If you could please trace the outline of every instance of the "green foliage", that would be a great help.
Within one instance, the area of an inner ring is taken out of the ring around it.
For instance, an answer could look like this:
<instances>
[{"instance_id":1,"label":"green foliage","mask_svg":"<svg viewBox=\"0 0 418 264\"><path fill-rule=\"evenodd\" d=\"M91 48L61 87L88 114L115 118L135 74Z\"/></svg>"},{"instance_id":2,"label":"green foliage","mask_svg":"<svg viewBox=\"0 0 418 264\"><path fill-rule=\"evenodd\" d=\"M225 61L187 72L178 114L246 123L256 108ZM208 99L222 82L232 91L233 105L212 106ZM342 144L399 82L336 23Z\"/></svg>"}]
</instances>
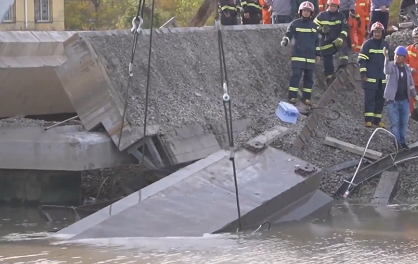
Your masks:
<instances>
[{"instance_id":1,"label":"green foliage","mask_svg":"<svg viewBox=\"0 0 418 264\"><path fill-rule=\"evenodd\" d=\"M399 21L399 16L400 0L396 0L394 1L393 1L390 7L390 24L393 25L397 24Z\"/></svg>"},{"instance_id":2,"label":"green foliage","mask_svg":"<svg viewBox=\"0 0 418 264\"><path fill-rule=\"evenodd\" d=\"M98 30L105 29L127 29L132 27L131 23L133 18L137 12L139 0L65 0L65 18L67 30L86 30L93 28ZM204 0L156 0L154 16L154 27L159 27L175 15L177 23L181 26L187 26L189 22L193 17ZM150 24L151 4L151 0L146 0L146 7L144 10L144 28L149 28ZM208 24L213 24L213 19L209 19Z\"/></svg>"}]
</instances>

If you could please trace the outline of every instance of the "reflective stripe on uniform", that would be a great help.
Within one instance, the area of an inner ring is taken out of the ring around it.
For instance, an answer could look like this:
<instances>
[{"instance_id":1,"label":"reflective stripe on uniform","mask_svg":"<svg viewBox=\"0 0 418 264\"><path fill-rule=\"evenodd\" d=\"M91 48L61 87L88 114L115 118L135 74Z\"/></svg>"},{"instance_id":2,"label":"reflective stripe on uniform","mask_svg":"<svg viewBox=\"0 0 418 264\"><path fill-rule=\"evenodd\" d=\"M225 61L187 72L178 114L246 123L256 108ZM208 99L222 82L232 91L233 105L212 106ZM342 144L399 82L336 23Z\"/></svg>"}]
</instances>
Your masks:
<instances>
[{"instance_id":1,"label":"reflective stripe on uniform","mask_svg":"<svg viewBox=\"0 0 418 264\"><path fill-rule=\"evenodd\" d=\"M320 51L321 48L320 47L316 47L316 51Z\"/></svg>"},{"instance_id":2,"label":"reflective stripe on uniform","mask_svg":"<svg viewBox=\"0 0 418 264\"><path fill-rule=\"evenodd\" d=\"M322 50L329 49L329 48L333 48L334 47L333 44L329 44L325 45L319 48Z\"/></svg>"},{"instance_id":3,"label":"reflective stripe on uniform","mask_svg":"<svg viewBox=\"0 0 418 264\"><path fill-rule=\"evenodd\" d=\"M384 54L383 49L370 49L369 52L370 53L383 54L383 52Z\"/></svg>"},{"instance_id":4,"label":"reflective stripe on uniform","mask_svg":"<svg viewBox=\"0 0 418 264\"><path fill-rule=\"evenodd\" d=\"M378 118L382 118L382 114L374 114L374 117Z\"/></svg>"},{"instance_id":5,"label":"reflective stripe on uniform","mask_svg":"<svg viewBox=\"0 0 418 264\"><path fill-rule=\"evenodd\" d=\"M299 88L297 87L289 87L289 91L293 91L298 92Z\"/></svg>"},{"instance_id":6,"label":"reflective stripe on uniform","mask_svg":"<svg viewBox=\"0 0 418 264\"><path fill-rule=\"evenodd\" d=\"M237 11L236 7L230 6L224 6L220 8L222 9L220 10L228 10Z\"/></svg>"},{"instance_id":7,"label":"reflective stripe on uniform","mask_svg":"<svg viewBox=\"0 0 418 264\"><path fill-rule=\"evenodd\" d=\"M242 4L240 5L245 6L249 6L254 7L259 9L263 9L262 8L261 6L254 3L249 3L245 1L240 3Z\"/></svg>"},{"instance_id":8,"label":"reflective stripe on uniform","mask_svg":"<svg viewBox=\"0 0 418 264\"><path fill-rule=\"evenodd\" d=\"M329 21L321 21L317 20L320 24L321 25L330 25L328 26L338 25L342 23L342 21L341 20ZM314 21L316 24L315 20Z\"/></svg>"},{"instance_id":9,"label":"reflective stripe on uniform","mask_svg":"<svg viewBox=\"0 0 418 264\"><path fill-rule=\"evenodd\" d=\"M339 57L340 61L341 59L345 59L348 60L348 56L341 56Z\"/></svg>"},{"instance_id":10,"label":"reflective stripe on uniform","mask_svg":"<svg viewBox=\"0 0 418 264\"><path fill-rule=\"evenodd\" d=\"M315 59L310 59L299 57L292 57L291 60L294 61L301 62L316 63Z\"/></svg>"},{"instance_id":11,"label":"reflective stripe on uniform","mask_svg":"<svg viewBox=\"0 0 418 264\"><path fill-rule=\"evenodd\" d=\"M359 6L365 6L367 4L363 3L360 3Z\"/></svg>"},{"instance_id":12,"label":"reflective stripe on uniform","mask_svg":"<svg viewBox=\"0 0 418 264\"><path fill-rule=\"evenodd\" d=\"M370 17L366 17L366 21L369 21L370 19Z\"/></svg>"},{"instance_id":13,"label":"reflective stripe on uniform","mask_svg":"<svg viewBox=\"0 0 418 264\"><path fill-rule=\"evenodd\" d=\"M386 84L387 82L387 80L385 78L383 81L382 79L382 84Z\"/></svg>"},{"instance_id":14,"label":"reflective stripe on uniform","mask_svg":"<svg viewBox=\"0 0 418 264\"><path fill-rule=\"evenodd\" d=\"M298 32L309 33L315 33L317 30L313 28L312 29L302 28L298 28L294 29Z\"/></svg>"},{"instance_id":15,"label":"reflective stripe on uniform","mask_svg":"<svg viewBox=\"0 0 418 264\"><path fill-rule=\"evenodd\" d=\"M413 55L411 56L417 57L417 54L411 51L408 51L408 55Z\"/></svg>"},{"instance_id":16,"label":"reflective stripe on uniform","mask_svg":"<svg viewBox=\"0 0 418 264\"><path fill-rule=\"evenodd\" d=\"M284 37L289 43L290 41L291 40L287 37Z\"/></svg>"},{"instance_id":17,"label":"reflective stripe on uniform","mask_svg":"<svg viewBox=\"0 0 418 264\"><path fill-rule=\"evenodd\" d=\"M340 34L342 34L346 36L347 38L348 34L346 31L341 31Z\"/></svg>"},{"instance_id":18,"label":"reflective stripe on uniform","mask_svg":"<svg viewBox=\"0 0 418 264\"><path fill-rule=\"evenodd\" d=\"M308 88L303 88L303 90L302 88L303 92L312 93L312 89Z\"/></svg>"},{"instance_id":19,"label":"reflective stripe on uniform","mask_svg":"<svg viewBox=\"0 0 418 264\"><path fill-rule=\"evenodd\" d=\"M378 80L371 78L367 78L367 82L375 82Z\"/></svg>"},{"instance_id":20,"label":"reflective stripe on uniform","mask_svg":"<svg viewBox=\"0 0 418 264\"><path fill-rule=\"evenodd\" d=\"M374 117L374 113L369 112L365 112L365 117Z\"/></svg>"},{"instance_id":21,"label":"reflective stripe on uniform","mask_svg":"<svg viewBox=\"0 0 418 264\"><path fill-rule=\"evenodd\" d=\"M360 72L366 72L367 70L367 69L363 67L364 68L360 68Z\"/></svg>"},{"instance_id":22,"label":"reflective stripe on uniform","mask_svg":"<svg viewBox=\"0 0 418 264\"><path fill-rule=\"evenodd\" d=\"M369 60L369 57L364 54L360 53L359 53L358 57L361 59L365 60Z\"/></svg>"}]
</instances>

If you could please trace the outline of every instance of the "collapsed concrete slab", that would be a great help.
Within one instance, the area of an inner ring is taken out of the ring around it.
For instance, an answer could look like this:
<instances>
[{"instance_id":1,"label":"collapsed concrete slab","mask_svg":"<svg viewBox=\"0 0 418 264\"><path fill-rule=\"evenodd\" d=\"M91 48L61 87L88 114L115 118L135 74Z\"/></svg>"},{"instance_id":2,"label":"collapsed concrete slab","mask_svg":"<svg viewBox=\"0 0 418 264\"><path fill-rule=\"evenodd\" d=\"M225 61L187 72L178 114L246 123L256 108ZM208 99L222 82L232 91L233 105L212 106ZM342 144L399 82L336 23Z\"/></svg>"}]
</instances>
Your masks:
<instances>
[{"instance_id":1,"label":"collapsed concrete slab","mask_svg":"<svg viewBox=\"0 0 418 264\"><path fill-rule=\"evenodd\" d=\"M235 232L237 227L237 215L234 184L231 165L228 152L221 150L208 157L186 167L147 187L60 231L56 234L69 236L73 239L115 237L129 237L200 236L205 233L228 232ZM236 153L236 161L243 227L252 228L257 226L266 220L278 222L298 220L308 217L311 213L331 208L332 199L317 190L322 177L320 169L306 176L295 174L295 165L303 166L305 162L273 148L269 147L257 155L244 149Z\"/></svg>"},{"instance_id":2,"label":"collapsed concrete slab","mask_svg":"<svg viewBox=\"0 0 418 264\"><path fill-rule=\"evenodd\" d=\"M5 169L40 170L73 171L78 171L119 166L134 163L134 159L124 152L119 152L108 135L103 132L84 132L81 126L63 126L44 131L44 127L5 127L0 129L0 148L4 151L0 151L0 168Z\"/></svg>"},{"instance_id":3,"label":"collapsed concrete slab","mask_svg":"<svg viewBox=\"0 0 418 264\"><path fill-rule=\"evenodd\" d=\"M69 113L74 113L75 111L56 74L54 68L59 66L67 60L63 45L64 41L71 37L75 33L70 31L60 32L36 32L23 31L19 32L0 32L0 92L2 96L0 98L0 118L21 115L39 115Z\"/></svg>"}]
</instances>

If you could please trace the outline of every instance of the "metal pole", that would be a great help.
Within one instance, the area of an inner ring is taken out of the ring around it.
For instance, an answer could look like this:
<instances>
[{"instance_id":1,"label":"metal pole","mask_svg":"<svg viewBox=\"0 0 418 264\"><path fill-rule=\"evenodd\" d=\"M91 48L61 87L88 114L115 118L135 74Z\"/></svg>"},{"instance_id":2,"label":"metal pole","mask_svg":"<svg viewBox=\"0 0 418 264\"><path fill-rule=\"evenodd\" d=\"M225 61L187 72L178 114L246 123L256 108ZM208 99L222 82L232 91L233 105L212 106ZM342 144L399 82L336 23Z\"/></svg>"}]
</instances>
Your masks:
<instances>
[{"instance_id":1,"label":"metal pole","mask_svg":"<svg viewBox=\"0 0 418 264\"><path fill-rule=\"evenodd\" d=\"M79 115L73 117L60 122L48 127L44 128L44 131L46 131L52 128L68 122L73 120L79 117L77 116Z\"/></svg>"}]
</instances>

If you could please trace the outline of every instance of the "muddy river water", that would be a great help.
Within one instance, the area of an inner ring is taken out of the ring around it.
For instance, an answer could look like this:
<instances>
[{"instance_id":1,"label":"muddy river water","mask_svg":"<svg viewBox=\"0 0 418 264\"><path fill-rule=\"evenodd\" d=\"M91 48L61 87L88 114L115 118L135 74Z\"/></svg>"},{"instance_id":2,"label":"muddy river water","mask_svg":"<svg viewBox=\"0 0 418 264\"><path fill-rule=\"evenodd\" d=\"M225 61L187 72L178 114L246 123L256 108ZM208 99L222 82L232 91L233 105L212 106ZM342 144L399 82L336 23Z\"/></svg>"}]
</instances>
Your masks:
<instances>
[{"instance_id":1,"label":"muddy river water","mask_svg":"<svg viewBox=\"0 0 418 264\"><path fill-rule=\"evenodd\" d=\"M270 231L254 233L248 232L241 234L207 235L191 238L121 238L84 240L68 242L52 237L49 232L62 227L68 223L48 224L39 219L36 209L22 209L0 208L0 263L145 263L266 263L306 264L311 263L380 263L418 263L418 216L415 205L386 208L374 208L369 206L350 204L335 205L331 216L300 223L292 223L280 226L273 226Z\"/></svg>"}]
</instances>

